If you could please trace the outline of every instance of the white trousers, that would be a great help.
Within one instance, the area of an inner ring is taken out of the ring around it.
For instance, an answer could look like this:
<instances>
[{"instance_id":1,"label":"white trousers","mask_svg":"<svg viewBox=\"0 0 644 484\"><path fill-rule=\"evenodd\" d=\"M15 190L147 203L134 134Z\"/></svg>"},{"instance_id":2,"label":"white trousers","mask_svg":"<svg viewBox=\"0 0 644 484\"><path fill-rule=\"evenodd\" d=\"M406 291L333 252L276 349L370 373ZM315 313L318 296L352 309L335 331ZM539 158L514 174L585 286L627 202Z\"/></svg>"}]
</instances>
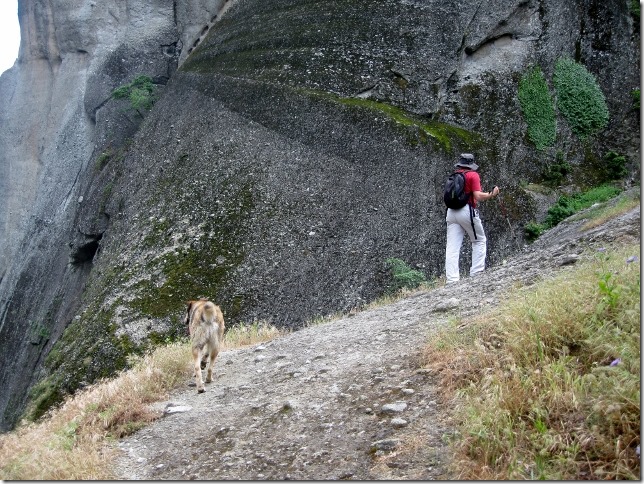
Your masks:
<instances>
[{"instance_id":1,"label":"white trousers","mask_svg":"<svg viewBox=\"0 0 644 484\"><path fill-rule=\"evenodd\" d=\"M485 270L486 244L486 238L478 211L474 208L471 219L470 214L470 206L467 205L460 209L448 209L446 217L447 227L447 237L445 263L447 283L457 282L460 276L459 265L460 252L463 240L465 234L467 234L472 244L472 264L470 270L470 277Z\"/></svg>"}]
</instances>

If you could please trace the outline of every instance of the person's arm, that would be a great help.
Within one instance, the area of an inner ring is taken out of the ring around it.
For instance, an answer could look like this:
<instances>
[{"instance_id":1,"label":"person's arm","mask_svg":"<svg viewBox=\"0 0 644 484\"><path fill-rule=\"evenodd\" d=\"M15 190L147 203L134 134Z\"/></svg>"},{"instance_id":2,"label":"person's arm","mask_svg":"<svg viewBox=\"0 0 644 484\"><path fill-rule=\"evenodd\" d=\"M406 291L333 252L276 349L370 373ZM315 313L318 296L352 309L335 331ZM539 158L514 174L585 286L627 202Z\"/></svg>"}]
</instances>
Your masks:
<instances>
[{"instance_id":1,"label":"person's arm","mask_svg":"<svg viewBox=\"0 0 644 484\"><path fill-rule=\"evenodd\" d=\"M474 190L473 195L477 202L479 201L483 201L488 200L497 196L498 196L499 192L499 189L496 185L491 192L475 191Z\"/></svg>"}]
</instances>

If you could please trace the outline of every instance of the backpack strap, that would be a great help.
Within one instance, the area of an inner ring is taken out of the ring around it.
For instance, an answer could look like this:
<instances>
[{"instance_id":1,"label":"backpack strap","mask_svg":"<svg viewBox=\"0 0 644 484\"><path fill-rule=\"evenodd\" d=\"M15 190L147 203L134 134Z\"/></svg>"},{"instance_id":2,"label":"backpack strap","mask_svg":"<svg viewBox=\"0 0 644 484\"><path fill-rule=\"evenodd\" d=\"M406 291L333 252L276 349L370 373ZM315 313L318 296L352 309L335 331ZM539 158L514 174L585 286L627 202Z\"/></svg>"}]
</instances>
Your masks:
<instances>
[{"instance_id":1,"label":"backpack strap","mask_svg":"<svg viewBox=\"0 0 644 484\"><path fill-rule=\"evenodd\" d=\"M476 231L474 223L474 208L468 203L470 214L470 219L473 231L475 238L475 240L478 240Z\"/></svg>"},{"instance_id":2,"label":"backpack strap","mask_svg":"<svg viewBox=\"0 0 644 484\"><path fill-rule=\"evenodd\" d=\"M469 196L470 200L467 205L468 205L470 214L470 220L474 235L476 241L478 239L474 222L474 208L472 203L474 199L473 191L472 191ZM465 179L465 175L463 175L464 177Z\"/></svg>"}]
</instances>

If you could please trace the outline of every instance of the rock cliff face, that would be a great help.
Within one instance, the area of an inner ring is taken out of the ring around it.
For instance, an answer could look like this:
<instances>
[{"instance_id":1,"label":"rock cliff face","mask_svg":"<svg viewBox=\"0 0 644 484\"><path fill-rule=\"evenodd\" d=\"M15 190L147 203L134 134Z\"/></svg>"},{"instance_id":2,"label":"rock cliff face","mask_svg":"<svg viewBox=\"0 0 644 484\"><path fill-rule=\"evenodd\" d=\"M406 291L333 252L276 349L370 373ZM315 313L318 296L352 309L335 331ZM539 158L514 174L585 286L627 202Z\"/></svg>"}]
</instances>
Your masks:
<instances>
[{"instance_id":1,"label":"rock cliff face","mask_svg":"<svg viewBox=\"0 0 644 484\"><path fill-rule=\"evenodd\" d=\"M432 278L441 274L444 245L444 209L440 198L443 179L461 150L476 153L485 187L502 186L504 207L490 201L482 207L489 239L489 264L497 263L515 249L524 223L540 215L538 201L522 186L539 181L545 168L559 155L573 166L567 182L581 187L590 182L608 149L626 155L633 166L639 166L638 112L632 109L631 91L639 86L639 30L626 1L434 1L192 0L84 1L26 0L19 3L22 41L18 63L0 78L0 225L0 407L3 430L12 427L31 397L37 414L60 399L61 395L125 366L128 353L184 333L180 320L185 300L205 296L220 303L229 324L262 320L296 329L312 318L356 307L382 294L389 280L384 260L397 256ZM538 151L529 139L517 92L525 71L539 65L550 85L557 60L571 57L593 74L606 99L611 121L602 132L581 141L559 116L556 144ZM146 115L111 97L112 91L144 74L155 84L159 100Z\"/></svg>"}]
</instances>

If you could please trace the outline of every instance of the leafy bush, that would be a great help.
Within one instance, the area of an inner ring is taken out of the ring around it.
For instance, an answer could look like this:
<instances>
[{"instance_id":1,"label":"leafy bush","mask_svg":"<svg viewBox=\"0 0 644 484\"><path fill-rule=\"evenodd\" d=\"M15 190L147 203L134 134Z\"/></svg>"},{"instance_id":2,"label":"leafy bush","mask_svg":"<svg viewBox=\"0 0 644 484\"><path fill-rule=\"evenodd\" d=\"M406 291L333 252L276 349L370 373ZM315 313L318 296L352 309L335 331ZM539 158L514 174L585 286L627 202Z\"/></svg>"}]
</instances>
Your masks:
<instances>
[{"instance_id":1,"label":"leafy bush","mask_svg":"<svg viewBox=\"0 0 644 484\"><path fill-rule=\"evenodd\" d=\"M145 75L139 75L130 83L119 87L112 92L113 99L129 99L131 108L136 111L139 115L143 116L142 111L150 110L156 100L155 92L156 88L151 78Z\"/></svg>"},{"instance_id":2,"label":"leafy bush","mask_svg":"<svg viewBox=\"0 0 644 484\"><path fill-rule=\"evenodd\" d=\"M618 153L612 151L608 151L604 156L605 164L604 169L606 180L616 180L625 177L628 173L626 166L626 158Z\"/></svg>"},{"instance_id":3,"label":"leafy bush","mask_svg":"<svg viewBox=\"0 0 644 484\"><path fill-rule=\"evenodd\" d=\"M585 192L569 196L562 196L555 205L548 210L548 214L544 222L547 228L554 227L563 220L578 211L589 207L596 203L604 202L620 193L620 189L609 185L597 187Z\"/></svg>"},{"instance_id":4,"label":"leafy bush","mask_svg":"<svg viewBox=\"0 0 644 484\"><path fill-rule=\"evenodd\" d=\"M573 132L583 139L600 131L608 125L609 113L604 96L595 78L583 65L579 64L568 58L561 58L556 62L553 80L557 97L557 107L569 124Z\"/></svg>"},{"instance_id":5,"label":"leafy bush","mask_svg":"<svg viewBox=\"0 0 644 484\"><path fill-rule=\"evenodd\" d=\"M397 292L403 289L414 289L427 282L425 275L421 272L410 268L403 260L396 258L390 258L385 261L391 273L392 281L388 288L388 292Z\"/></svg>"},{"instance_id":6,"label":"leafy bush","mask_svg":"<svg viewBox=\"0 0 644 484\"><path fill-rule=\"evenodd\" d=\"M531 242L535 240L542 234L545 229L543 225L536 222L528 222L524 227L524 231L526 239Z\"/></svg>"},{"instance_id":7,"label":"leafy bush","mask_svg":"<svg viewBox=\"0 0 644 484\"><path fill-rule=\"evenodd\" d=\"M615 203L607 204L593 208L573 218L576 220L586 220L586 223L582 226L582 230L588 230L603 224L608 220L619 216L626 213L640 205L640 191L638 189L625 192Z\"/></svg>"},{"instance_id":8,"label":"leafy bush","mask_svg":"<svg viewBox=\"0 0 644 484\"><path fill-rule=\"evenodd\" d=\"M520 79L518 95L521 106L528 125L528 136L532 142L536 145L537 149L542 150L546 147L554 145L556 137L556 121L554 107L550 92L543 73L539 67L533 67Z\"/></svg>"},{"instance_id":9,"label":"leafy bush","mask_svg":"<svg viewBox=\"0 0 644 484\"><path fill-rule=\"evenodd\" d=\"M544 224L548 228L556 226L562 221L575 213L574 197L562 196L555 205L549 208L547 214Z\"/></svg>"},{"instance_id":10,"label":"leafy bush","mask_svg":"<svg viewBox=\"0 0 644 484\"><path fill-rule=\"evenodd\" d=\"M543 177L544 183L550 186L560 186L566 176L571 170L571 166L564 158L562 153L558 151L556 162L547 166L542 175Z\"/></svg>"},{"instance_id":11,"label":"leafy bush","mask_svg":"<svg viewBox=\"0 0 644 484\"><path fill-rule=\"evenodd\" d=\"M557 225L562 221L579 211L589 207L596 203L604 202L616 196L620 193L620 189L610 185L604 185L584 192L575 194L570 196L562 196L558 199L557 203L548 209L547 215L543 223L530 222L524 226L524 232L527 240L533 241L541 235L544 231Z\"/></svg>"}]
</instances>

